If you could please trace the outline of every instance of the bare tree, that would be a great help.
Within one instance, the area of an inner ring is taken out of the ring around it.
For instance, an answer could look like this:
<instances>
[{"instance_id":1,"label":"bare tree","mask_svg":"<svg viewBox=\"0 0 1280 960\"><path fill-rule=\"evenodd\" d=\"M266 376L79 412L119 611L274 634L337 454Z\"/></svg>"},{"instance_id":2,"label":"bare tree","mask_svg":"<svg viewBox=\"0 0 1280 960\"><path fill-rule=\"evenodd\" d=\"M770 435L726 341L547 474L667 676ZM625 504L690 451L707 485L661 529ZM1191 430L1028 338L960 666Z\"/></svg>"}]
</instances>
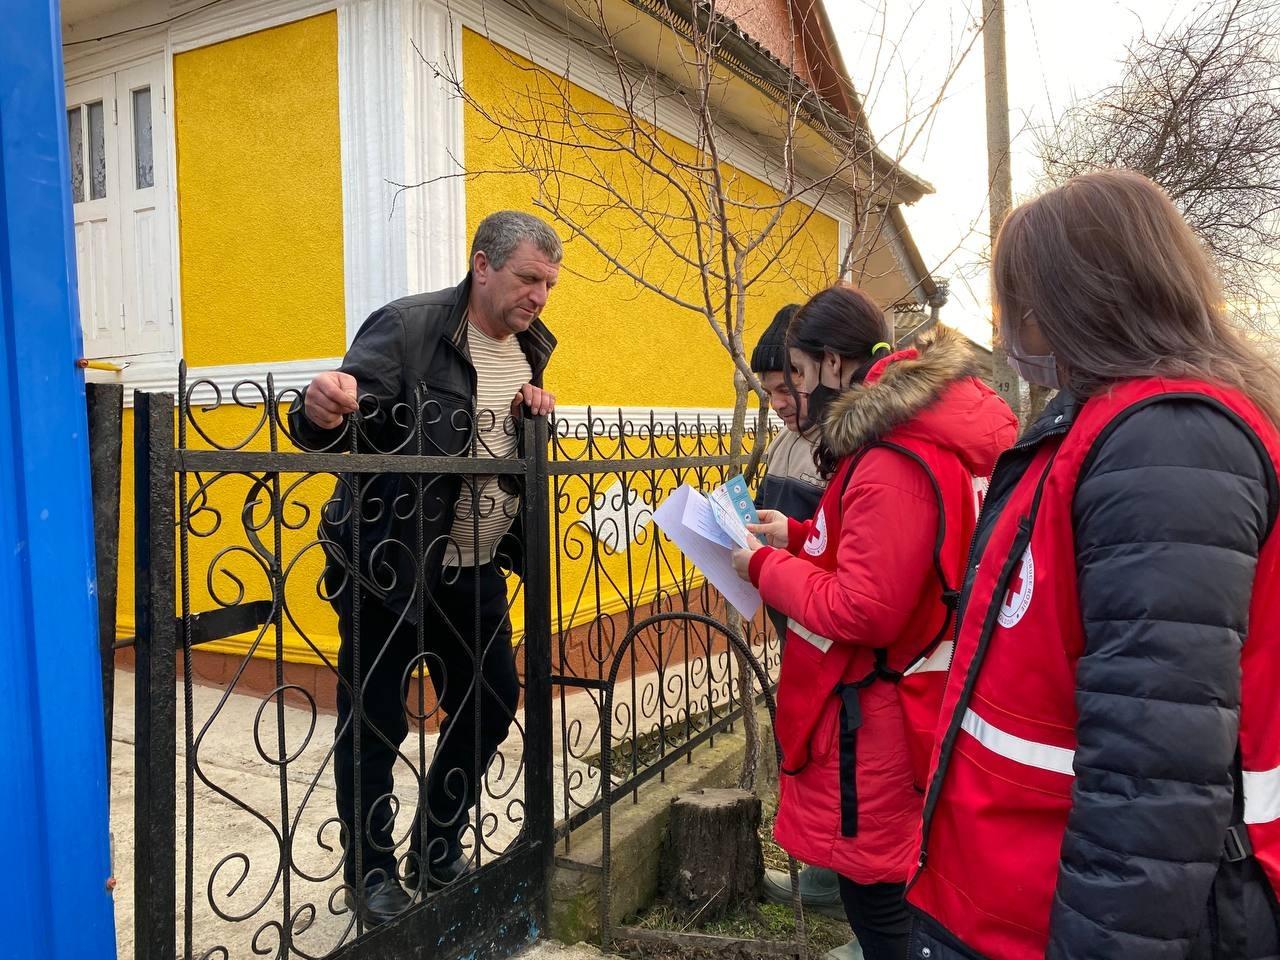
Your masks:
<instances>
[{"instance_id":1,"label":"bare tree","mask_svg":"<svg viewBox=\"0 0 1280 960\"><path fill-rule=\"evenodd\" d=\"M662 27L657 54L643 45L652 38L605 0L572 0L551 27L574 34L583 55L571 55L563 70L554 74L520 57L507 56L527 82L498 103L480 101L463 81L455 63L428 64L508 146L511 164L501 170L458 169L461 177L516 171L536 181L533 203L593 249L611 273L702 317L733 363L735 396L732 443L736 453L744 449L747 403L752 392L766 399L749 365L745 339L749 294L784 279L812 287L844 274L871 280L874 254L887 248L886 215L905 176L897 160L921 138L971 43L952 60L942 90L914 105L890 135L897 147L890 157L873 139L860 105L848 89L848 109L839 109L783 64L745 78L757 90L760 113L750 130L735 119L728 96L735 68L754 47L726 12L730 0L654 0L646 5ZM809 228L819 207L829 200L851 214L851 239L836 270L832 251L821 249ZM610 90L616 106L584 105L572 88L586 74ZM747 154L766 169L766 191L734 167ZM687 143L664 132L663 118L673 116L693 135ZM751 451L753 471L765 446L766 431L759 429ZM552 16L529 0L519 5L538 20ZM896 54L896 45L884 42L886 62ZM757 426L767 425L767 408L762 404ZM801 62L793 49L781 59ZM624 242L639 234L646 243Z\"/></svg>"},{"instance_id":2,"label":"bare tree","mask_svg":"<svg viewBox=\"0 0 1280 960\"><path fill-rule=\"evenodd\" d=\"M1124 167L1143 173L1165 189L1217 261L1234 311L1246 321L1273 321L1274 288L1270 278L1280 256L1280 52L1280 5L1272 0L1221 0L1203 5L1181 22L1163 27L1154 37L1144 33L1128 48L1119 82L1068 110L1055 127L1039 132L1038 147L1047 185L1056 185L1079 173L1106 167Z\"/></svg>"},{"instance_id":3,"label":"bare tree","mask_svg":"<svg viewBox=\"0 0 1280 960\"><path fill-rule=\"evenodd\" d=\"M506 58L524 81L497 101L476 96L452 62L428 62L431 69L489 126L488 137L502 141L510 161L495 170L460 167L455 177L518 172L534 183L533 204L595 252L606 277L621 275L642 289L702 318L732 363L735 395L730 441L733 455L748 457L745 473L753 480L768 442L768 400L750 367L746 339L749 297L768 285L784 282L814 291L848 272L865 281L894 236L881 235L905 175L895 159L879 148L851 89L817 91L788 66L804 61L794 47L771 58L742 33L731 15L734 0L646 0L647 13L605 0L573 0L552 12L534 0L516 4L576 42L562 70L549 71L514 53ZM812 229L818 209L828 202L850 212L854 238L842 255L818 242ZM902 151L913 145L942 101L941 93L907 115L895 137ZM751 393L761 398L748 452L747 415ZM746 156L765 171L764 184L740 171ZM582 86L608 90L610 103L581 95ZM755 756L750 754L742 782L752 785ZM744 703L749 701L750 671L742 668ZM843 66L828 62L826 75L843 76ZM744 123L744 101L753 117ZM680 139L665 131L681 128Z\"/></svg>"}]
</instances>

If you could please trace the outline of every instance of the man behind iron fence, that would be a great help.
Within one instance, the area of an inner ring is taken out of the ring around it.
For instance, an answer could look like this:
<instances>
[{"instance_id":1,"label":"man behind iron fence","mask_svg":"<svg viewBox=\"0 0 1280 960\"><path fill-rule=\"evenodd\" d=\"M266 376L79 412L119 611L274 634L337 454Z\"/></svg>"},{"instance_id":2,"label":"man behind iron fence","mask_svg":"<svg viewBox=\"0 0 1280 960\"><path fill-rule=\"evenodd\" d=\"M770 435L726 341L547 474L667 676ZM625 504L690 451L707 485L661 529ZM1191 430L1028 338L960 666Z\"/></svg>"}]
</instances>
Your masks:
<instances>
[{"instance_id":1,"label":"man behind iron fence","mask_svg":"<svg viewBox=\"0 0 1280 960\"><path fill-rule=\"evenodd\" d=\"M381 473L341 479L321 518L320 539L326 555L325 592L337 613L340 642L335 772L338 814L344 828L346 899L368 926L385 922L407 909L417 894L447 885L471 869L481 840L466 829L484 774L511 726L520 696L504 572L520 564L519 488L509 477ZM338 370L316 375L289 413L295 440L309 449L346 450L358 416L360 452L499 459L517 454L517 419L523 410L539 416L552 413L555 398L540 385L556 341L539 318L558 276L563 245L548 224L523 212L503 211L485 218L473 238L469 272L456 288L402 298L375 311L363 324ZM425 662L445 720L425 779L426 830L415 820L409 853L397 861L393 831L396 808L392 771L400 745L409 732L406 698L409 680ZM353 714L363 716L356 755ZM356 551L351 518L361 517Z\"/></svg>"}]
</instances>

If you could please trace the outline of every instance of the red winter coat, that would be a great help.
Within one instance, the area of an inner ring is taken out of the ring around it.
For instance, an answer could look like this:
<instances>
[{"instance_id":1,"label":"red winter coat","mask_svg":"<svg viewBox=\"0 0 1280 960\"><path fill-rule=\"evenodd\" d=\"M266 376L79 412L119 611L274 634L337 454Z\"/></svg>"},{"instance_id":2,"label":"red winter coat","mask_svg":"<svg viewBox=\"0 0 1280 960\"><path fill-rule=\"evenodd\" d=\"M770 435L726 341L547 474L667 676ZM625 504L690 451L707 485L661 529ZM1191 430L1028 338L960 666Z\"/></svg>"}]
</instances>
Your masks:
<instances>
[{"instance_id":1,"label":"red winter coat","mask_svg":"<svg viewBox=\"0 0 1280 960\"><path fill-rule=\"evenodd\" d=\"M804 863L827 867L858 883L905 882L912 865L922 807L922 783L913 770L897 685L882 679L852 689L875 670L878 647L889 670L906 670L942 629L949 618L935 561L939 495L945 510L945 538L937 554L950 585L961 583L983 483L1000 452L1016 439L1016 420L1003 400L971 374L975 363L964 338L941 328L926 345L885 358L866 378L835 401L822 426L828 444L841 461L812 522L792 523L790 550L763 548L752 557L750 576L766 603L790 619L778 690L777 733L783 748L783 772L775 837L781 846ZM919 458L923 465L901 451L867 446L878 441L895 444ZM930 659L946 669L949 643Z\"/></svg>"}]
</instances>

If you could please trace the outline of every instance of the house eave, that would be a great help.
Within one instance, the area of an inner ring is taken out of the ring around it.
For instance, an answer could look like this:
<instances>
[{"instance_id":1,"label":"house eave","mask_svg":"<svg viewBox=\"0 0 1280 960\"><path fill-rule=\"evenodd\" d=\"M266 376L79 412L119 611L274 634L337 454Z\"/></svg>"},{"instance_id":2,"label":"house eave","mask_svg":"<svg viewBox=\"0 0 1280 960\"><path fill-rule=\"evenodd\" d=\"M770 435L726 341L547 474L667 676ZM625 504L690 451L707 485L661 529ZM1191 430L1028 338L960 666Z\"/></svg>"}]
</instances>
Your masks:
<instances>
[{"instance_id":1,"label":"house eave","mask_svg":"<svg viewBox=\"0 0 1280 960\"><path fill-rule=\"evenodd\" d=\"M885 154L876 143L858 98L850 92L850 109L846 112L821 95L761 44L749 36L735 23L718 42L722 64L736 76L776 102L799 100L808 125L838 151L852 144L867 145L869 150L864 162L878 170L891 170L892 193L891 202L911 204L936 191L929 182L907 171ZM663 22L673 18L686 24L685 41L690 40L695 17L700 17L700 28L707 28L709 15L696 9L692 0L625 0L628 4Z\"/></svg>"}]
</instances>

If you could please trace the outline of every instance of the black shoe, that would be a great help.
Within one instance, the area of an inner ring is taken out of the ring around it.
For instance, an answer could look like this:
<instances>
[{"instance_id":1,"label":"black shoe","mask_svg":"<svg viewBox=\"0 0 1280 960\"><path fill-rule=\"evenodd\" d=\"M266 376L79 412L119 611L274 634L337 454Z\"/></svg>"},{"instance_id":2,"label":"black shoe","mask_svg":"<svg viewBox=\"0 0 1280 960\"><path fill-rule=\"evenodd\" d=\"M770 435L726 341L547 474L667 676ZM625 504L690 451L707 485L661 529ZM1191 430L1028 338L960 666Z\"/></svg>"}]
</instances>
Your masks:
<instances>
[{"instance_id":1,"label":"black shoe","mask_svg":"<svg viewBox=\"0 0 1280 960\"><path fill-rule=\"evenodd\" d=\"M428 886L429 890L437 890L449 886L467 874L472 873L473 866L472 862L465 853L459 853L455 858L446 862L438 861L433 862L429 867Z\"/></svg>"},{"instance_id":2,"label":"black shoe","mask_svg":"<svg viewBox=\"0 0 1280 960\"><path fill-rule=\"evenodd\" d=\"M347 906L354 910L360 909L360 918L367 928L377 927L392 920L406 912L412 906L413 900L396 878L390 878L367 884L365 889L364 904L357 906L355 892L349 887L343 892Z\"/></svg>"},{"instance_id":3,"label":"black shoe","mask_svg":"<svg viewBox=\"0 0 1280 960\"><path fill-rule=\"evenodd\" d=\"M473 865L465 853L460 852L453 856L434 861L429 867L427 891L435 891L448 886L472 871ZM404 866L404 888L414 894L420 893L418 858L410 856Z\"/></svg>"}]
</instances>

